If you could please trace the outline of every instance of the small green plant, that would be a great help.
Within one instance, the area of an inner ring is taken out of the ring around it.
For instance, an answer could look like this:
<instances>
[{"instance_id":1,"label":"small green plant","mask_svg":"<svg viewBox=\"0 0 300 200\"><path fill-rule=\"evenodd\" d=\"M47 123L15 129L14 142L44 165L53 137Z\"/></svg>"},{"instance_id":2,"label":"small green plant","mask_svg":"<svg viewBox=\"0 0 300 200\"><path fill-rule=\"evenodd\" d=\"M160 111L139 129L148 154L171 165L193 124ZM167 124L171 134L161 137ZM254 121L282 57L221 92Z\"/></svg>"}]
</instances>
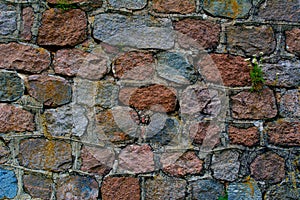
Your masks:
<instances>
[{"instance_id":1,"label":"small green plant","mask_svg":"<svg viewBox=\"0 0 300 200\"><path fill-rule=\"evenodd\" d=\"M247 59L245 60L249 62L250 72L250 76L252 84L252 86L250 90L252 92L257 92L261 91L265 82L265 80L263 77L263 73L262 69L263 65L263 57L262 59L263 54L264 53L260 52L259 56L253 55L254 56L250 59Z\"/></svg>"},{"instance_id":2,"label":"small green plant","mask_svg":"<svg viewBox=\"0 0 300 200\"><path fill-rule=\"evenodd\" d=\"M218 200L228 200L228 194L226 190L224 196L222 196L218 197Z\"/></svg>"},{"instance_id":3,"label":"small green plant","mask_svg":"<svg viewBox=\"0 0 300 200\"><path fill-rule=\"evenodd\" d=\"M73 4L70 4L68 0L60 0L57 2L57 6L56 4L55 7L61 9L65 11L68 11L70 9L74 9L77 7Z\"/></svg>"}]
</instances>

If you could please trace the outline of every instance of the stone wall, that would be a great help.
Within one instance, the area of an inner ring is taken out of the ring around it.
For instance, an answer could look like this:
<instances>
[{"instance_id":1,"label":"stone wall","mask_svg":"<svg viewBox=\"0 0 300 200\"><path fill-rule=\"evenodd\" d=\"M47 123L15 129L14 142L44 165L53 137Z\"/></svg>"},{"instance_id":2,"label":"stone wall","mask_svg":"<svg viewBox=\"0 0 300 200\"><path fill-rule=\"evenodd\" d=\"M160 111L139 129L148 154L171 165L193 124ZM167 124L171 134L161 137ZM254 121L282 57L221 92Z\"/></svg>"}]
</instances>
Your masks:
<instances>
[{"instance_id":1,"label":"stone wall","mask_svg":"<svg viewBox=\"0 0 300 200\"><path fill-rule=\"evenodd\" d=\"M300 66L300 4L297 0L96 0L0 0L0 193L0 199L55 199L59 200L92 199L199 199L212 200L228 196L229 200L272 199L300 199L300 108L299 104ZM263 69L265 82L262 91L251 92L250 67L245 59L263 51Z\"/></svg>"}]
</instances>

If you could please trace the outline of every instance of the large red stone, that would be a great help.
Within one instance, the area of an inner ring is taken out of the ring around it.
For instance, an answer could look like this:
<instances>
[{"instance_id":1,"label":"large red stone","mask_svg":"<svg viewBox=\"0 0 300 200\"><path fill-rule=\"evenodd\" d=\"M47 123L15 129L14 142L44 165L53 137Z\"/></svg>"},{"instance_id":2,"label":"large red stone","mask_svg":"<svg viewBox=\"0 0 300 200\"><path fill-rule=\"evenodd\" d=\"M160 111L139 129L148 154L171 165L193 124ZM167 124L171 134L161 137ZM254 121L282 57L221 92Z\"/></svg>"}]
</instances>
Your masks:
<instances>
[{"instance_id":1,"label":"large red stone","mask_svg":"<svg viewBox=\"0 0 300 200\"><path fill-rule=\"evenodd\" d=\"M290 52L296 54L298 56L300 56L300 30L299 28L295 28L291 30L285 32L286 36L286 49Z\"/></svg>"},{"instance_id":2,"label":"large red stone","mask_svg":"<svg viewBox=\"0 0 300 200\"><path fill-rule=\"evenodd\" d=\"M218 144L220 143L220 134L221 130L219 126L215 123L205 122L200 122L196 123L193 123L190 127L189 133L192 140L194 144L198 145L202 145L202 148L206 148L208 147L212 149L214 147Z\"/></svg>"},{"instance_id":3,"label":"large red stone","mask_svg":"<svg viewBox=\"0 0 300 200\"><path fill-rule=\"evenodd\" d=\"M31 7L27 7L23 9L22 14L22 22L21 36L24 40L29 41L31 40L32 36L31 29L33 25L34 21L34 12L32 8Z\"/></svg>"},{"instance_id":4,"label":"large red stone","mask_svg":"<svg viewBox=\"0 0 300 200\"><path fill-rule=\"evenodd\" d=\"M242 145L250 147L255 145L259 143L259 138L260 138L258 130L256 127L251 127L246 129L238 128L234 126L230 126L228 130L230 142L232 144Z\"/></svg>"},{"instance_id":5,"label":"large red stone","mask_svg":"<svg viewBox=\"0 0 300 200\"><path fill-rule=\"evenodd\" d=\"M196 8L196 2L193 0L154 0L152 1L153 7L153 9L158 12L169 13L176 13L185 14L195 12Z\"/></svg>"}]
</instances>

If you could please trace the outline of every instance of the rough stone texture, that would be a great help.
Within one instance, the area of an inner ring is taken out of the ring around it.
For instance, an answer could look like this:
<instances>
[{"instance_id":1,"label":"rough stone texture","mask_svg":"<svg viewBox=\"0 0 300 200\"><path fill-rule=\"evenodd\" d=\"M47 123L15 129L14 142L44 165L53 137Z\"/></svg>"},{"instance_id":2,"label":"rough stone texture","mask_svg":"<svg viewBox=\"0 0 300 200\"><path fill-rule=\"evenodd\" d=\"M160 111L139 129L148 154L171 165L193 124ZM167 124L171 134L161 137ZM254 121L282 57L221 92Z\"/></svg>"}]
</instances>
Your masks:
<instances>
[{"instance_id":1,"label":"rough stone texture","mask_svg":"<svg viewBox=\"0 0 300 200\"><path fill-rule=\"evenodd\" d=\"M60 77L44 75L32 75L27 78L29 79L28 80L27 87L29 95L33 97L46 106L55 107L57 106L66 104L70 102L72 97L72 89L69 83L64 79Z\"/></svg>"},{"instance_id":2,"label":"rough stone texture","mask_svg":"<svg viewBox=\"0 0 300 200\"><path fill-rule=\"evenodd\" d=\"M99 191L98 187L99 187L97 182L94 178L76 175L72 175L72 176L61 178L57 181L56 188L57 188L56 197L57 200L71 200L75 199L86 200L97 200Z\"/></svg>"},{"instance_id":3,"label":"rough stone texture","mask_svg":"<svg viewBox=\"0 0 300 200\"><path fill-rule=\"evenodd\" d=\"M236 151L229 150L225 150L225 151L215 153L212 158L211 168L213 171L213 176L214 178L226 181L233 181L237 179L240 166L239 157L239 153Z\"/></svg>"},{"instance_id":4,"label":"rough stone texture","mask_svg":"<svg viewBox=\"0 0 300 200\"><path fill-rule=\"evenodd\" d=\"M21 31L21 38L22 38L27 41L30 41L32 37L31 29L33 25L34 21L34 12L32 8L31 7L27 7L23 9L22 14L22 22L23 20Z\"/></svg>"},{"instance_id":5,"label":"rough stone texture","mask_svg":"<svg viewBox=\"0 0 300 200\"><path fill-rule=\"evenodd\" d=\"M197 75L196 70L195 70L193 65L189 62L185 56L179 52L165 52L157 54L158 64L156 68L158 75L170 81L180 84L184 84L195 83L197 80Z\"/></svg>"},{"instance_id":6,"label":"rough stone texture","mask_svg":"<svg viewBox=\"0 0 300 200\"><path fill-rule=\"evenodd\" d=\"M49 67L51 61L50 54L47 50L38 47L11 42L11 43L4 44L0 44L0 58L1 56L0 64L0 68L17 70L32 73L39 73L45 70Z\"/></svg>"},{"instance_id":7,"label":"rough stone texture","mask_svg":"<svg viewBox=\"0 0 300 200\"><path fill-rule=\"evenodd\" d=\"M184 176L189 174L193 175L198 174L200 174L203 166L203 161L198 158L195 152L189 151L187 151L177 159L173 160L173 156L177 157L176 153L167 153L163 154L160 160L163 166L163 171L173 176Z\"/></svg>"},{"instance_id":8,"label":"rough stone texture","mask_svg":"<svg viewBox=\"0 0 300 200\"><path fill-rule=\"evenodd\" d=\"M10 199L14 198L17 194L18 190L17 179L15 174L14 171L10 170L5 170L7 169L0 168L0 199L4 199L8 198Z\"/></svg>"},{"instance_id":9,"label":"rough stone texture","mask_svg":"<svg viewBox=\"0 0 300 200\"><path fill-rule=\"evenodd\" d=\"M108 174L112 167L115 160L115 154L113 150L108 148L97 148L93 147L83 146L81 153L82 164L80 169L83 171L91 173L100 175L104 175Z\"/></svg>"},{"instance_id":10,"label":"rough stone texture","mask_svg":"<svg viewBox=\"0 0 300 200\"><path fill-rule=\"evenodd\" d=\"M233 0L229 1L211 0L204 0L204 10L213 15L214 16L224 17L233 18L243 18L247 16L252 6L252 1L250 0Z\"/></svg>"},{"instance_id":11,"label":"rough stone texture","mask_svg":"<svg viewBox=\"0 0 300 200\"><path fill-rule=\"evenodd\" d=\"M102 78L108 72L107 65L108 60L105 56L93 54L94 53L88 53L79 49L63 49L57 51L54 58L54 67L55 73L64 75L69 76L77 76L88 79L94 80L98 80Z\"/></svg>"},{"instance_id":12,"label":"rough stone texture","mask_svg":"<svg viewBox=\"0 0 300 200\"><path fill-rule=\"evenodd\" d=\"M242 86L247 86L251 85L250 72L250 68L244 58L239 56L234 56L227 54L210 54L209 56L205 56L203 60L202 58L198 64L201 75L204 76L205 80L209 82L218 83L227 86L233 87ZM220 77L216 75L216 69L220 73ZM220 78L222 82L220 83Z\"/></svg>"},{"instance_id":13,"label":"rough stone texture","mask_svg":"<svg viewBox=\"0 0 300 200\"><path fill-rule=\"evenodd\" d=\"M147 0L108 0L109 4L115 8L125 8L133 10L137 9L141 9L145 7L147 4Z\"/></svg>"},{"instance_id":14,"label":"rough stone texture","mask_svg":"<svg viewBox=\"0 0 300 200\"><path fill-rule=\"evenodd\" d=\"M140 195L141 191L138 178L130 177L108 177L104 179L101 189L102 197L103 200L117 200L115 199L122 200L138 200L142 197Z\"/></svg>"},{"instance_id":15,"label":"rough stone texture","mask_svg":"<svg viewBox=\"0 0 300 200\"><path fill-rule=\"evenodd\" d=\"M46 1L52 4L61 4L59 3L69 4L80 3L92 1L94 0L48 0Z\"/></svg>"},{"instance_id":16,"label":"rough stone texture","mask_svg":"<svg viewBox=\"0 0 300 200\"><path fill-rule=\"evenodd\" d=\"M259 92L261 93L244 91L239 93L238 94L231 97L232 103L232 117L238 119L257 119L272 118L276 116L277 114L276 101L272 90L266 88Z\"/></svg>"},{"instance_id":17,"label":"rough stone texture","mask_svg":"<svg viewBox=\"0 0 300 200\"><path fill-rule=\"evenodd\" d=\"M210 200L215 200L224 195L224 186L220 183L214 180L207 179L209 180L199 180L191 182L190 183L192 195L192 199L194 200L199 199L199 200L203 199Z\"/></svg>"},{"instance_id":18,"label":"rough stone texture","mask_svg":"<svg viewBox=\"0 0 300 200\"><path fill-rule=\"evenodd\" d=\"M1 3L0 6L0 13L1 11L0 20L0 35L2 35L3 36L12 34L17 28L17 11L15 6L14 8L14 6Z\"/></svg>"},{"instance_id":19,"label":"rough stone texture","mask_svg":"<svg viewBox=\"0 0 300 200\"><path fill-rule=\"evenodd\" d=\"M300 56L300 29L298 28L294 28L285 32L286 38L286 47L287 51L288 51L295 54L295 55Z\"/></svg>"},{"instance_id":20,"label":"rough stone texture","mask_svg":"<svg viewBox=\"0 0 300 200\"><path fill-rule=\"evenodd\" d=\"M21 108L6 104L0 104L0 132L3 133L13 131L18 132L27 131L31 131L35 130L34 117L34 115L29 112L22 109Z\"/></svg>"},{"instance_id":21,"label":"rough stone texture","mask_svg":"<svg viewBox=\"0 0 300 200\"><path fill-rule=\"evenodd\" d=\"M255 54L259 55L259 52L264 52L264 54L271 54L275 49L276 43L273 31L271 27L266 25L258 26L253 26L237 25L235 26L230 26L226 28L227 44L228 42L227 48L230 53L251 56Z\"/></svg>"},{"instance_id":22,"label":"rough stone texture","mask_svg":"<svg viewBox=\"0 0 300 200\"><path fill-rule=\"evenodd\" d=\"M154 10L158 12L169 13L175 13L186 14L191 13L196 11L196 2L193 0L153 0L152 2L152 6Z\"/></svg>"},{"instance_id":23,"label":"rough stone texture","mask_svg":"<svg viewBox=\"0 0 300 200\"><path fill-rule=\"evenodd\" d=\"M169 49L173 47L175 35L174 34L171 22L169 19L159 18L155 19L148 16L135 16L127 17L123 15L117 14L100 14L95 16L94 28L93 35L95 39L100 40L111 45L124 46L130 46L139 48L143 49L148 48L165 49Z\"/></svg>"},{"instance_id":24,"label":"rough stone texture","mask_svg":"<svg viewBox=\"0 0 300 200\"><path fill-rule=\"evenodd\" d=\"M133 52L127 52L121 55L115 60L113 64L113 68L114 76L117 78L122 80L127 79L135 80L140 81L152 78L154 73L154 58L152 54L148 53L132 51Z\"/></svg>"},{"instance_id":25,"label":"rough stone texture","mask_svg":"<svg viewBox=\"0 0 300 200\"><path fill-rule=\"evenodd\" d=\"M179 37L179 44L183 47L195 46L195 42L197 47L201 49L215 49L217 46L219 42L219 37L221 29L220 30L220 25L208 21L193 19L184 19L179 21L174 22L174 29L179 32L177 33Z\"/></svg>"},{"instance_id":26,"label":"rough stone texture","mask_svg":"<svg viewBox=\"0 0 300 200\"><path fill-rule=\"evenodd\" d=\"M241 145L250 147L258 144L259 142L260 136L257 127L252 127L245 129L239 128L232 126L230 126L228 130L229 135L230 143L233 144Z\"/></svg>"},{"instance_id":27,"label":"rough stone texture","mask_svg":"<svg viewBox=\"0 0 300 200\"><path fill-rule=\"evenodd\" d=\"M269 0L260 6L260 7L258 11L258 17L266 20L281 21L297 22L299 21L300 13L299 14L300 5L298 0L284 0L280 1L274 0Z\"/></svg>"},{"instance_id":28,"label":"rough stone texture","mask_svg":"<svg viewBox=\"0 0 300 200\"><path fill-rule=\"evenodd\" d=\"M8 158L9 154L10 156L10 151L8 147L0 140L0 164L3 164L7 162Z\"/></svg>"},{"instance_id":29,"label":"rough stone texture","mask_svg":"<svg viewBox=\"0 0 300 200\"><path fill-rule=\"evenodd\" d=\"M18 99L23 95L25 87L24 89L24 87L23 80L19 77L17 73L13 72L5 71L0 71L0 100L1 102L5 102L14 101Z\"/></svg>"},{"instance_id":30,"label":"rough stone texture","mask_svg":"<svg viewBox=\"0 0 300 200\"><path fill-rule=\"evenodd\" d=\"M271 122L267 123L267 126L265 130L268 135L270 145L271 144L282 146L299 146L300 144L300 122L291 122L283 120L279 120L276 122Z\"/></svg>"},{"instance_id":31,"label":"rough stone texture","mask_svg":"<svg viewBox=\"0 0 300 200\"><path fill-rule=\"evenodd\" d=\"M281 157L276 154L271 152L267 152L256 157L250 166L251 174L254 178L256 180L263 181L267 181L271 183L276 183L282 181L285 176L285 160Z\"/></svg>"},{"instance_id":32,"label":"rough stone texture","mask_svg":"<svg viewBox=\"0 0 300 200\"><path fill-rule=\"evenodd\" d=\"M267 200L284 199L298 200L299 199L300 189L299 182L297 182L292 184L290 183L284 183L276 185L274 185L269 188L268 189L265 195L265 199Z\"/></svg>"},{"instance_id":33,"label":"rough stone texture","mask_svg":"<svg viewBox=\"0 0 300 200\"><path fill-rule=\"evenodd\" d=\"M159 175L155 177L150 179L150 178L145 181L145 199L159 200L164 199L184 199L185 195L186 189L187 184L185 180L177 178L165 177L161 177L163 176Z\"/></svg>"},{"instance_id":34,"label":"rough stone texture","mask_svg":"<svg viewBox=\"0 0 300 200\"><path fill-rule=\"evenodd\" d=\"M256 200L263 199L260 189L255 181L251 179L246 182L239 183L233 182L235 183L230 183L228 187L228 199L233 200Z\"/></svg>"},{"instance_id":35,"label":"rough stone texture","mask_svg":"<svg viewBox=\"0 0 300 200\"><path fill-rule=\"evenodd\" d=\"M25 191L29 193L32 197L36 198L47 199L51 199L52 187L53 181L49 178L39 175L32 174L28 174L23 176L23 182Z\"/></svg>"},{"instance_id":36,"label":"rough stone texture","mask_svg":"<svg viewBox=\"0 0 300 200\"><path fill-rule=\"evenodd\" d=\"M74 78L73 81L74 81L73 88L73 96L72 101L77 104L80 104L84 106L91 107L95 106L95 97L97 93L98 87L98 82L89 80L88 79Z\"/></svg>"},{"instance_id":37,"label":"rough stone texture","mask_svg":"<svg viewBox=\"0 0 300 200\"><path fill-rule=\"evenodd\" d=\"M299 89L293 89L291 90L283 91L277 95L277 100L279 103L279 111L281 116L291 118L300 118L300 106L299 108L300 100L300 93Z\"/></svg>"},{"instance_id":38,"label":"rough stone texture","mask_svg":"<svg viewBox=\"0 0 300 200\"><path fill-rule=\"evenodd\" d=\"M119 88L115 83L107 81L108 82L101 81L103 82L98 82L97 91L97 93L95 99L95 104L102 107L103 108L111 108L118 105L118 102Z\"/></svg>"},{"instance_id":39,"label":"rough stone texture","mask_svg":"<svg viewBox=\"0 0 300 200\"><path fill-rule=\"evenodd\" d=\"M65 11L58 9L52 9L47 10L43 13L42 20L42 24L39 29L38 36L38 44L41 45L67 46L73 46L85 40L87 36L87 21L86 14L82 10L76 9L72 9Z\"/></svg>"},{"instance_id":40,"label":"rough stone texture","mask_svg":"<svg viewBox=\"0 0 300 200\"><path fill-rule=\"evenodd\" d=\"M124 88L120 90L119 98L121 102L125 104L125 105L129 105L137 109L142 110L146 110L144 109L160 112L171 112L175 110L176 108L177 100L176 95L173 90L173 89L167 87L163 85L154 84L149 86L138 88Z\"/></svg>"},{"instance_id":41,"label":"rough stone texture","mask_svg":"<svg viewBox=\"0 0 300 200\"><path fill-rule=\"evenodd\" d=\"M58 172L64 171L72 167L72 163L71 146L68 142L49 140L38 138L40 139L28 139L20 141L20 153L19 151L18 159L21 165L28 168L35 169L48 170Z\"/></svg>"},{"instance_id":42,"label":"rough stone texture","mask_svg":"<svg viewBox=\"0 0 300 200\"><path fill-rule=\"evenodd\" d=\"M125 148L120 152L118 160L119 160L119 167L118 171L124 172L135 173L141 173L150 172L154 171L154 156L150 146L146 144L140 146L138 145L130 145Z\"/></svg>"}]
</instances>

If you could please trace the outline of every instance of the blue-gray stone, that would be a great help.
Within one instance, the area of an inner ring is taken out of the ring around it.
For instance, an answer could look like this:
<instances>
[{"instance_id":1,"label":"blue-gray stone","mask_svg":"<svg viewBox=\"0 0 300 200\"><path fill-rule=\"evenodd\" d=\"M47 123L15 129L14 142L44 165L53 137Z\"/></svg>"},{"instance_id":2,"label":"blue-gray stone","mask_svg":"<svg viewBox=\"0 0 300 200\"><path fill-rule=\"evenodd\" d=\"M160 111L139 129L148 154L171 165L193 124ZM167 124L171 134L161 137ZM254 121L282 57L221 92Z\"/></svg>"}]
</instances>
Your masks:
<instances>
[{"instance_id":1,"label":"blue-gray stone","mask_svg":"<svg viewBox=\"0 0 300 200\"><path fill-rule=\"evenodd\" d=\"M254 180L251 179L246 182L242 183L230 183L228 189L228 199L233 200L262 200L262 194L257 184Z\"/></svg>"},{"instance_id":2,"label":"blue-gray stone","mask_svg":"<svg viewBox=\"0 0 300 200\"><path fill-rule=\"evenodd\" d=\"M158 75L170 81L181 84L186 84L195 83L197 80L197 74L192 64L190 64L186 57L183 55L179 53L175 52L165 52L157 55L158 61L157 71Z\"/></svg>"},{"instance_id":3,"label":"blue-gray stone","mask_svg":"<svg viewBox=\"0 0 300 200\"><path fill-rule=\"evenodd\" d=\"M220 183L214 180L198 180L190 183L192 194L192 199L207 200L215 200L219 197L224 195L224 186Z\"/></svg>"},{"instance_id":4,"label":"blue-gray stone","mask_svg":"<svg viewBox=\"0 0 300 200\"><path fill-rule=\"evenodd\" d=\"M0 102L5 102L14 101L18 99L23 95L24 91L24 87L23 80L19 77L17 73L8 71L0 71Z\"/></svg>"},{"instance_id":5,"label":"blue-gray stone","mask_svg":"<svg viewBox=\"0 0 300 200\"><path fill-rule=\"evenodd\" d=\"M133 10L137 9L141 9L145 7L147 4L147 0L109 0L109 4L114 7L117 8L125 8Z\"/></svg>"},{"instance_id":6,"label":"blue-gray stone","mask_svg":"<svg viewBox=\"0 0 300 200\"><path fill-rule=\"evenodd\" d=\"M117 85L110 82L99 82L97 90L97 94L95 98L95 103L103 108L111 108L117 105L118 105L118 100L119 88Z\"/></svg>"},{"instance_id":7,"label":"blue-gray stone","mask_svg":"<svg viewBox=\"0 0 300 200\"><path fill-rule=\"evenodd\" d=\"M169 19L154 19L149 16L126 16L118 14L100 14L95 17L93 35L95 39L102 41L111 45L123 46L127 46L139 48L144 49L169 49L173 47L175 38L175 34L173 30L171 20Z\"/></svg>"},{"instance_id":8,"label":"blue-gray stone","mask_svg":"<svg viewBox=\"0 0 300 200\"><path fill-rule=\"evenodd\" d=\"M0 168L0 199L7 198L14 198L17 194L18 189L17 180L15 173L13 171Z\"/></svg>"},{"instance_id":9,"label":"blue-gray stone","mask_svg":"<svg viewBox=\"0 0 300 200\"><path fill-rule=\"evenodd\" d=\"M4 4L0 4L0 35L7 35L11 34L16 30L17 26L17 15L16 8L13 6Z\"/></svg>"}]
</instances>

